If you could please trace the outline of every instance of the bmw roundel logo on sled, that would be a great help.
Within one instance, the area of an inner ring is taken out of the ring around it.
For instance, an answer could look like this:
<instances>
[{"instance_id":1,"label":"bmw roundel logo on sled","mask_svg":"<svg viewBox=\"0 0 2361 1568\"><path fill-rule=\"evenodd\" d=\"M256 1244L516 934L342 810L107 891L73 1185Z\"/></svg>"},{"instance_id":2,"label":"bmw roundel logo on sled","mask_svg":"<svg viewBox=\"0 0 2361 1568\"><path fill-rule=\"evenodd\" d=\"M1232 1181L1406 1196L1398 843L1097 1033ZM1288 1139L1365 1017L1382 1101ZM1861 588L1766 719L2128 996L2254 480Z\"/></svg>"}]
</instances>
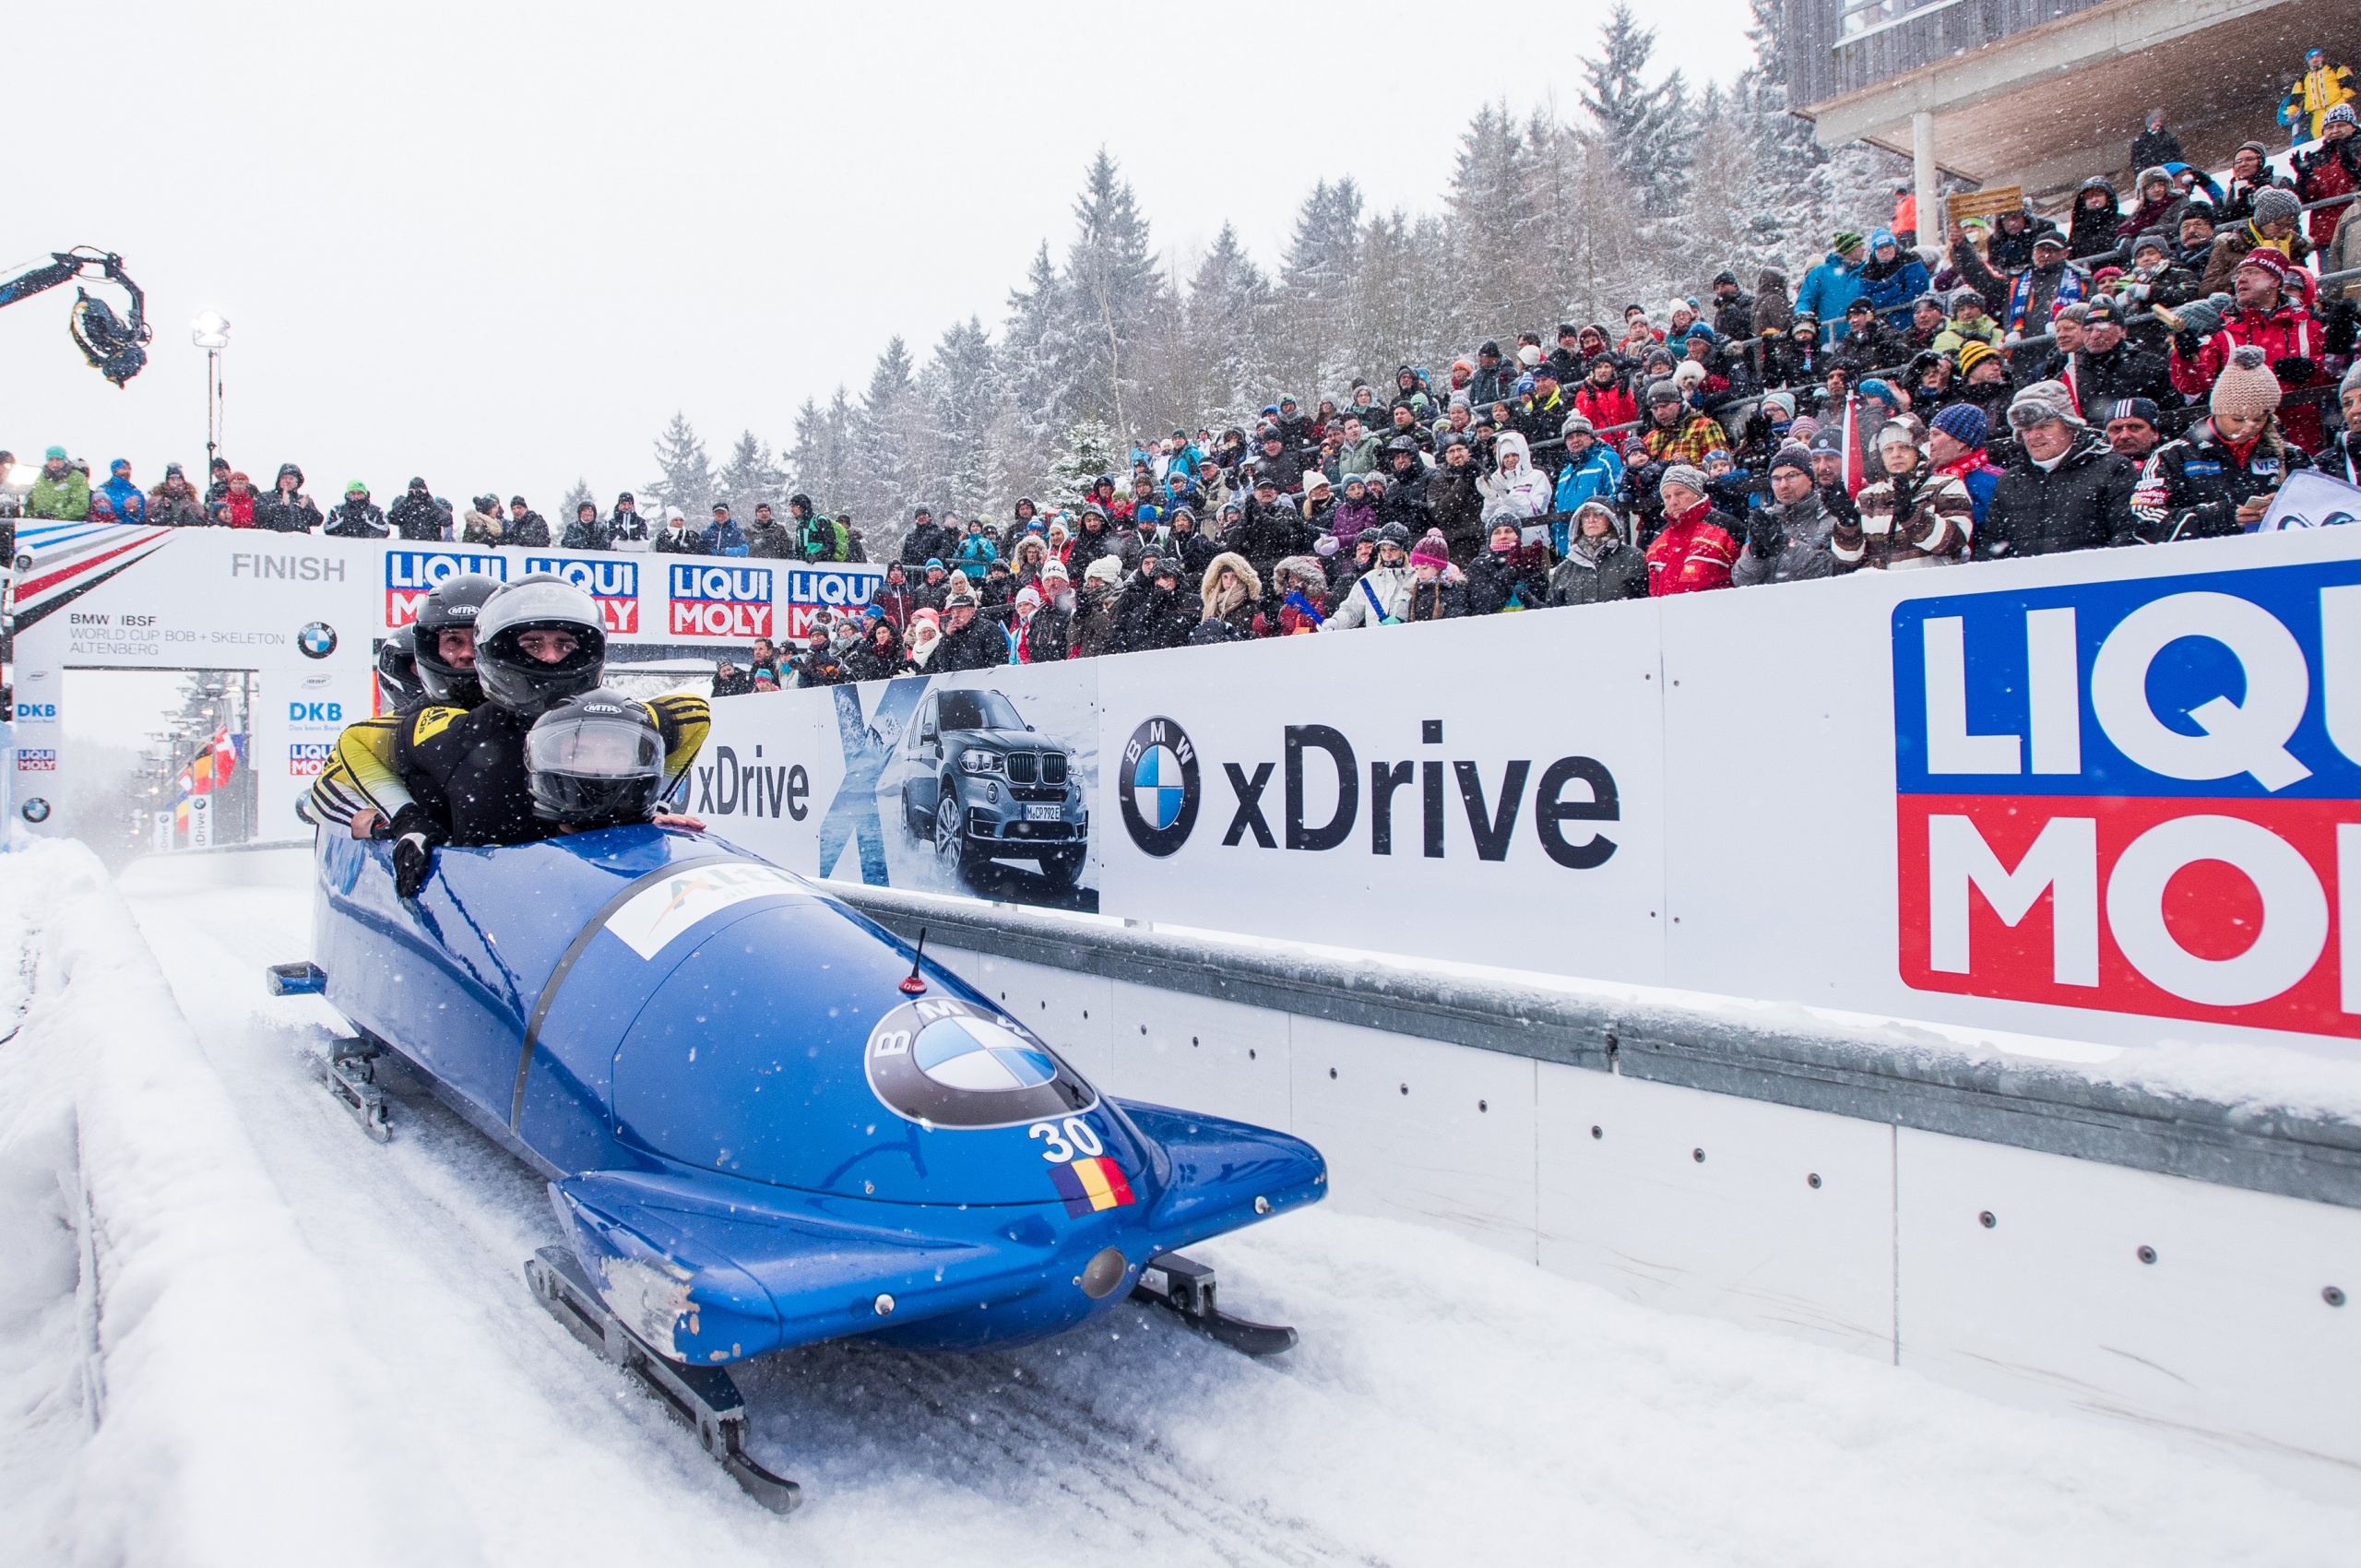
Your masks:
<instances>
[{"instance_id":1,"label":"bmw roundel logo on sled","mask_svg":"<svg viewBox=\"0 0 2361 1568\"><path fill-rule=\"evenodd\" d=\"M1138 725L1125 746L1119 770L1119 794L1124 825L1133 842L1146 854L1160 858L1174 853L1186 842L1196 820L1200 792L1199 761L1193 743L1177 721L1156 716Z\"/></svg>"},{"instance_id":2,"label":"bmw roundel logo on sled","mask_svg":"<svg viewBox=\"0 0 2361 1568\"><path fill-rule=\"evenodd\" d=\"M866 1073L873 1093L896 1114L929 1125L969 1129L1006 1126L1086 1111L1097 1104L1096 1093L1037 1038L1013 1021L955 998L921 998L893 1008L873 1028L865 1052Z\"/></svg>"},{"instance_id":3,"label":"bmw roundel logo on sled","mask_svg":"<svg viewBox=\"0 0 2361 1568\"><path fill-rule=\"evenodd\" d=\"M297 636L297 646L303 655L314 660L328 658L336 649L338 642L338 634L327 623L315 621L303 626Z\"/></svg>"}]
</instances>

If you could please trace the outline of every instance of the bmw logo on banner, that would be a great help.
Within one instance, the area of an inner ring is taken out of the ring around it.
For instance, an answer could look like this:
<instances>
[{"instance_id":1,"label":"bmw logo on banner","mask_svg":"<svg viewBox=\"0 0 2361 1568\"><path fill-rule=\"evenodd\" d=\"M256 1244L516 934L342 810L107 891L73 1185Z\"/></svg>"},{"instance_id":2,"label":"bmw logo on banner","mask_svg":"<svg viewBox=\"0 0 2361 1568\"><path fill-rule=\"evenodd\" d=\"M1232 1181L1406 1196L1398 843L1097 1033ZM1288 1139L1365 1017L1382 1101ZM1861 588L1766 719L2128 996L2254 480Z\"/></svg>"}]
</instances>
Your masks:
<instances>
[{"instance_id":1,"label":"bmw logo on banner","mask_svg":"<svg viewBox=\"0 0 2361 1568\"><path fill-rule=\"evenodd\" d=\"M1148 856L1170 856L1185 843L1196 820L1200 793L1198 754L1186 733L1174 720L1157 716L1140 724L1127 742L1119 768L1119 794L1124 824L1133 842Z\"/></svg>"},{"instance_id":2,"label":"bmw logo on banner","mask_svg":"<svg viewBox=\"0 0 2361 1568\"><path fill-rule=\"evenodd\" d=\"M300 652L305 657L315 659L326 659L335 651L338 644L338 637L334 628L325 622L314 622L303 626L297 636L297 645Z\"/></svg>"},{"instance_id":3,"label":"bmw logo on banner","mask_svg":"<svg viewBox=\"0 0 2361 1568\"><path fill-rule=\"evenodd\" d=\"M1012 1020L956 998L920 998L892 1009L873 1028L865 1053L867 1077L878 1099L899 1116L931 1126L970 1129L1005 1126L1086 1111L1097 1105L1096 1092L1038 1039Z\"/></svg>"}]
</instances>

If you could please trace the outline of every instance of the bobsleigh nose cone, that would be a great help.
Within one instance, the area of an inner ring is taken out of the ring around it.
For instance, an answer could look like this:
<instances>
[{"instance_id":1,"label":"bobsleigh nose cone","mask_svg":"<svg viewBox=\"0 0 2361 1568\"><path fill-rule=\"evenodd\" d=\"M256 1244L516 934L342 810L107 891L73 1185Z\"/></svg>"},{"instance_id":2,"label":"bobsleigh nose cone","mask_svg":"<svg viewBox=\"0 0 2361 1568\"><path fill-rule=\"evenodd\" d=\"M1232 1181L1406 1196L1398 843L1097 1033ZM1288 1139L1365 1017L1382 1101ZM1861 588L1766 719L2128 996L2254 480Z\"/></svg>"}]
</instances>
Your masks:
<instances>
[{"instance_id":1,"label":"bobsleigh nose cone","mask_svg":"<svg viewBox=\"0 0 2361 1568\"><path fill-rule=\"evenodd\" d=\"M1121 1284L1129 1271L1128 1262L1120 1249L1109 1247L1101 1251L1091 1259L1076 1280L1086 1296L1094 1301L1104 1299Z\"/></svg>"}]
</instances>

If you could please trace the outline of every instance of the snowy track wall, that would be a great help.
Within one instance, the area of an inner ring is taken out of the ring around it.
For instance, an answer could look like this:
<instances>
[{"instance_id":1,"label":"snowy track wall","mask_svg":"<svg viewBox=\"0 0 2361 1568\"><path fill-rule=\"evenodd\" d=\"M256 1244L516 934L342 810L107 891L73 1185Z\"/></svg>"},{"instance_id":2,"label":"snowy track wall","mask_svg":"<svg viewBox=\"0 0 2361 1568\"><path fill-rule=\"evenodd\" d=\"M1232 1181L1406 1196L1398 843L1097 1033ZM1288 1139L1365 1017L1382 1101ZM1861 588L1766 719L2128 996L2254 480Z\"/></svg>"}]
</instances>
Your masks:
<instances>
[{"instance_id":1,"label":"snowy track wall","mask_svg":"<svg viewBox=\"0 0 2361 1568\"><path fill-rule=\"evenodd\" d=\"M20 1420L0 1433L0 1498L8 1561L243 1565L334 1559L371 1564L410 1557L432 1543L385 1498L372 1474L373 1439L350 1424L340 1382L355 1352L338 1288L304 1242L98 860L79 846L22 842L12 852L0 853L0 931L29 933L24 952L1 956L0 1075L0 1388Z\"/></svg>"},{"instance_id":2,"label":"snowy track wall","mask_svg":"<svg viewBox=\"0 0 2361 1568\"><path fill-rule=\"evenodd\" d=\"M2136 1048L2168 1040L2284 1046L2361 1063L2361 529L2337 528L1654 600L725 699L688 802L723 833L805 873L871 885L1093 909L1138 921ZM993 731L977 744L975 687L1002 693Z\"/></svg>"},{"instance_id":3,"label":"snowy track wall","mask_svg":"<svg viewBox=\"0 0 2361 1568\"><path fill-rule=\"evenodd\" d=\"M847 890L850 900L906 936L927 927L930 952L1026 1018L1110 1092L1247 1118L1311 1139L1330 1159L1336 1206L1438 1227L1647 1305L1722 1317L1915 1369L1999 1397L2122 1418L2213 1447L2329 1495L2361 1497L2361 1304L2341 1305L2361 1280L2361 1123L2321 1100L2361 1110L2343 1074L2287 1081L2279 1103L2204 1093L2209 1059L2129 1052L2075 1065L2008 1055L1925 1029L1830 1019L1799 1008L1662 995L1445 967L1415 970L1364 957L1116 926L1110 921L873 890Z\"/></svg>"}]
</instances>

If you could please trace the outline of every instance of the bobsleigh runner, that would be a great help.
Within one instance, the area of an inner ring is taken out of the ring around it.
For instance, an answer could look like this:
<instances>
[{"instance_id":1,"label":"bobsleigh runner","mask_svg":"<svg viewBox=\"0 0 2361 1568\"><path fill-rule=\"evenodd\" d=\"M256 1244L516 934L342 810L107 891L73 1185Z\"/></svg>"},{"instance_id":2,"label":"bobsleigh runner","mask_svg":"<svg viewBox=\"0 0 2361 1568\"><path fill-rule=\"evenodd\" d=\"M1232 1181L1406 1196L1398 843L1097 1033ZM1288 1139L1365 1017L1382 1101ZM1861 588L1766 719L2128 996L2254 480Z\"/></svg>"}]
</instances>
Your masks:
<instances>
[{"instance_id":1,"label":"bobsleigh runner","mask_svg":"<svg viewBox=\"0 0 2361 1568\"><path fill-rule=\"evenodd\" d=\"M542 1248L524 1270L542 1303L579 1336L644 1381L753 1497L782 1513L800 1502L800 1489L753 1462L730 1364L783 1348L856 1336L915 1349L967 1351L1039 1339L1145 1298L1250 1355L1287 1349L1296 1333L1229 1318L1216 1305L1213 1273L1177 1250L1319 1198L1326 1188L1323 1158L1302 1140L1242 1123L1104 1098L1051 1049L979 992L814 885L703 834L627 826L504 849L443 849L418 899L397 899L386 845L321 836L312 961L272 970L274 992L322 992L358 1034L337 1046L327 1082L377 1137L388 1135L371 1060L389 1051L481 1132L546 1175L565 1245Z\"/></svg>"}]
</instances>

